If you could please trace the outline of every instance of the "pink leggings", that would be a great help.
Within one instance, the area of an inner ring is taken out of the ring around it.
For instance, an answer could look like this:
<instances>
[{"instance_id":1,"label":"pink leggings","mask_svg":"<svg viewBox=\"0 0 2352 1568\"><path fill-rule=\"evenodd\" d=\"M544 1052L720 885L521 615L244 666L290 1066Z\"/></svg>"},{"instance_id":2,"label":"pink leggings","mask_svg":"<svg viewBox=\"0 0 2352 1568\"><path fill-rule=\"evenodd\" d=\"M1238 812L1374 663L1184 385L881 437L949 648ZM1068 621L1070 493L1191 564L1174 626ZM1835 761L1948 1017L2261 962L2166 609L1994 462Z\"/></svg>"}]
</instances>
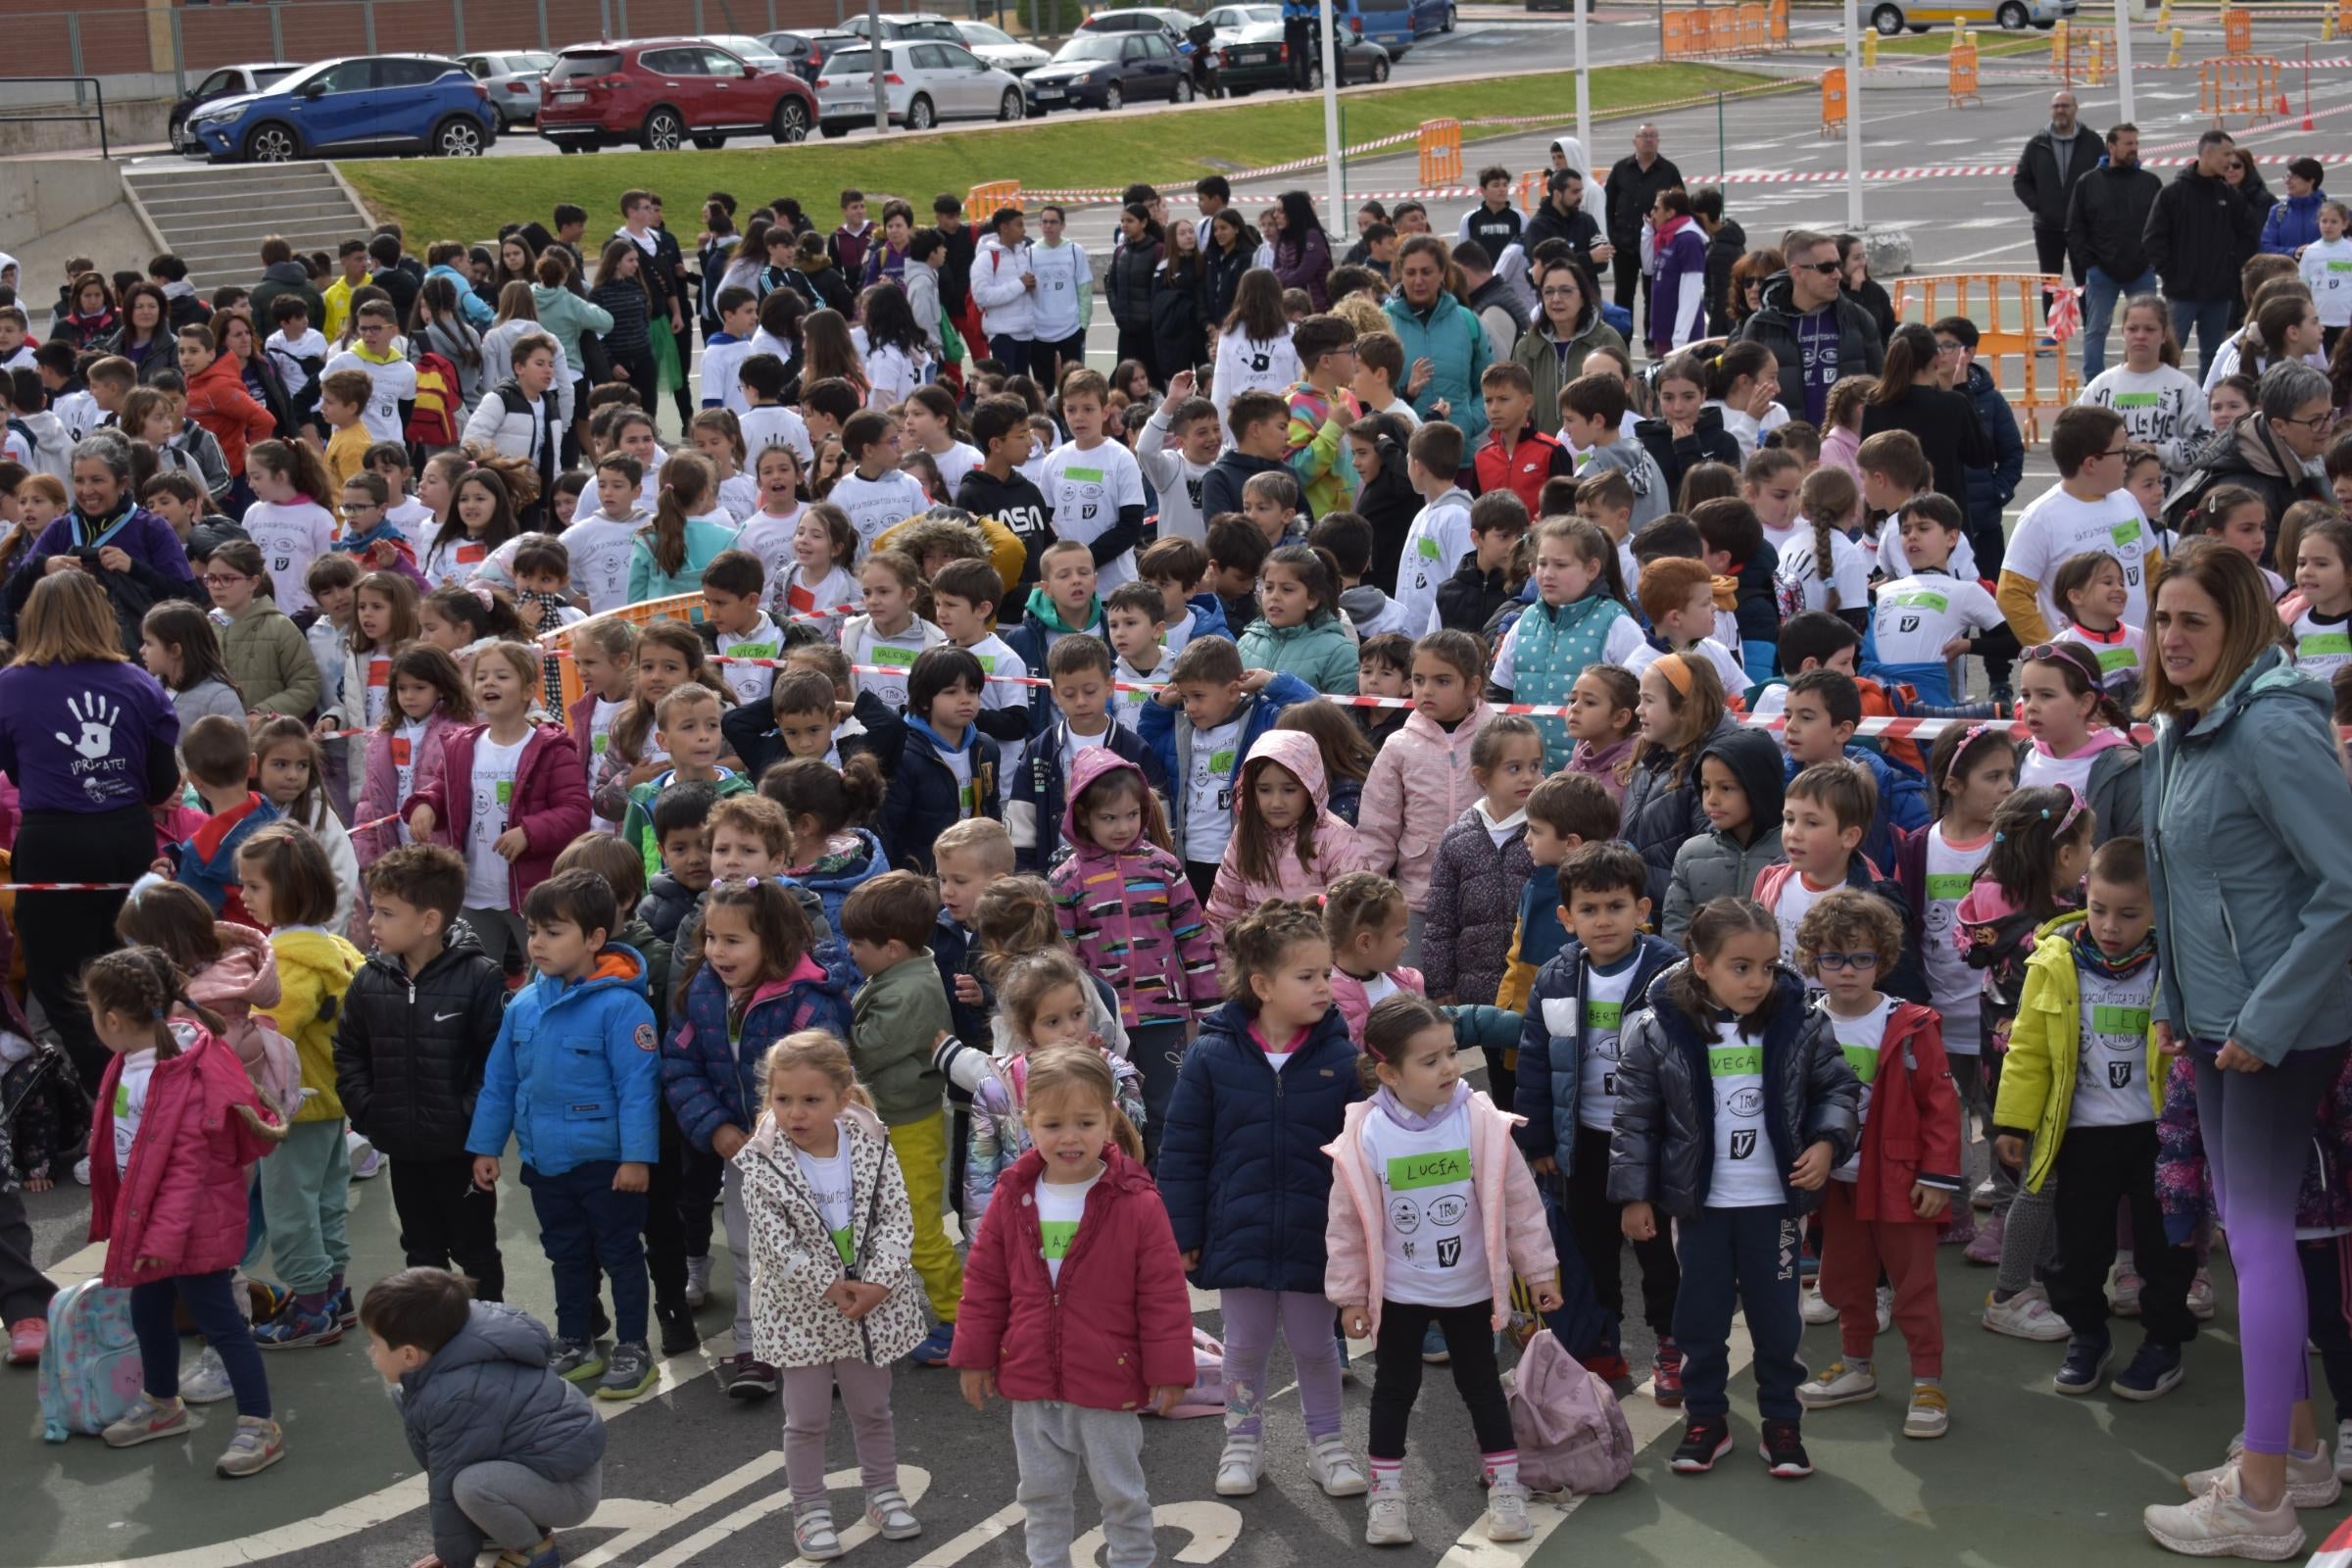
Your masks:
<instances>
[{"instance_id":1,"label":"pink leggings","mask_svg":"<svg viewBox=\"0 0 2352 1568\"><path fill-rule=\"evenodd\" d=\"M840 1388L843 1409L849 1417L863 1489L869 1493L898 1485L890 1397L890 1366L844 1360L830 1363L779 1369L786 1415L784 1447L788 1480L796 1507L824 1501L827 1496L825 1455L834 1386Z\"/></svg>"},{"instance_id":2,"label":"pink leggings","mask_svg":"<svg viewBox=\"0 0 2352 1568\"><path fill-rule=\"evenodd\" d=\"M1262 1432L1265 1374L1277 1327L1283 1332L1293 1357L1307 1434L1311 1440L1340 1431L1342 1404L1340 1352L1333 1306L1321 1294L1227 1289L1220 1296L1224 1348L1223 1373L1227 1397L1226 1427L1234 1435L1256 1436Z\"/></svg>"}]
</instances>

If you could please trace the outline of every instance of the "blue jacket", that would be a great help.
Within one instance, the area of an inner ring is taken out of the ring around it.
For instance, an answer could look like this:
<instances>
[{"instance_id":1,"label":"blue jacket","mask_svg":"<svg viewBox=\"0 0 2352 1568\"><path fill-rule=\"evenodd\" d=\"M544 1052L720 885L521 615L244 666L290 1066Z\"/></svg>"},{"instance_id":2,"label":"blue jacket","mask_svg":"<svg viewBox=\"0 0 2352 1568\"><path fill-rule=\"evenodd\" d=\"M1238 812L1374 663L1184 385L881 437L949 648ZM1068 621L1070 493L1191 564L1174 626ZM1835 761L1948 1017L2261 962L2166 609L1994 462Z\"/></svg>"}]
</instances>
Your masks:
<instances>
[{"instance_id":1,"label":"blue jacket","mask_svg":"<svg viewBox=\"0 0 2352 1568\"><path fill-rule=\"evenodd\" d=\"M927 722L911 713L906 716L904 749L896 772L892 774L877 826L892 866L930 875L934 869L933 845L941 831L965 816L955 775L939 755L940 739ZM974 727L967 728L963 748L969 757L978 815L1002 820L998 781L1001 756L997 743Z\"/></svg>"},{"instance_id":2,"label":"blue jacket","mask_svg":"<svg viewBox=\"0 0 2352 1568\"><path fill-rule=\"evenodd\" d=\"M866 850L866 857L861 862L838 871L798 873L792 879L817 895L822 904L825 917L830 927L830 940L845 947L847 940L841 930L841 911L848 896L858 887L887 872L891 865L880 839L869 829L858 828L853 830ZM827 932L812 933L820 943L826 940Z\"/></svg>"},{"instance_id":3,"label":"blue jacket","mask_svg":"<svg viewBox=\"0 0 2352 1568\"><path fill-rule=\"evenodd\" d=\"M699 969L687 987L682 1014L662 1054L660 1064L663 1093L682 1132L696 1148L708 1150L717 1129L732 1124L748 1134L755 1128L761 1102L756 1078L760 1057L778 1039L804 1029L821 1029L847 1043L852 1029L850 997L811 959L806 957L790 979L759 986L739 1020L731 1020L728 987L708 965Z\"/></svg>"},{"instance_id":4,"label":"blue jacket","mask_svg":"<svg viewBox=\"0 0 2352 1568\"><path fill-rule=\"evenodd\" d=\"M1855 744L1844 748L1845 759L1869 771L1877 790L1877 808L1872 824L1862 840L1859 853L1881 868L1894 865L1896 853L1895 831L1914 832L1931 821L1931 800L1924 777L1914 770L1891 761L1881 755ZM1792 757L1784 756L1784 780L1792 780L1802 768Z\"/></svg>"},{"instance_id":5,"label":"blue jacket","mask_svg":"<svg viewBox=\"0 0 2352 1568\"><path fill-rule=\"evenodd\" d=\"M478 332L488 329L495 321L495 313L491 305L474 293L472 281L453 267L445 264L428 269L426 278L441 276L449 278L455 288L461 311L466 322Z\"/></svg>"},{"instance_id":6,"label":"blue jacket","mask_svg":"<svg viewBox=\"0 0 2352 1568\"><path fill-rule=\"evenodd\" d=\"M1016 868L1023 873L1045 874L1062 838L1060 831L1067 806L1061 754L1069 739L1066 721L1057 718L1031 742L1016 768L1004 811L1016 847ZM1131 731L1113 717L1103 745L1114 755L1138 766L1151 789L1165 799L1169 785L1159 753L1136 731ZM1169 710L1152 702L1144 712Z\"/></svg>"},{"instance_id":7,"label":"blue jacket","mask_svg":"<svg viewBox=\"0 0 2352 1568\"><path fill-rule=\"evenodd\" d=\"M1316 690L1298 677L1277 671L1258 694L1243 698L1243 710L1248 715L1235 747L1227 783L1237 789L1242 765L1259 737L1271 729L1287 706L1316 698ZM1164 726L1143 736L1158 749L1162 771L1169 784L1169 829L1172 842L1183 845L1187 804L1186 776L1180 763L1193 734L1192 726L1179 709L1163 710L1169 716Z\"/></svg>"},{"instance_id":8,"label":"blue jacket","mask_svg":"<svg viewBox=\"0 0 2352 1568\"><path fill-rule=\"evenodd\" d=\"M1513 1111L1525 1121L1513 1133L1529 1160L1551 1156L1568 1169L1579 1134L1578 1103L1585 1040L1582 992L1590 966L1580 942L1569 937L1558 954L1543 965L1530 992L1517 1044L1518 1055ZM1619 1038L1645 1006L1652 981L1684 957L1680 950L1662 938L1641 933L1630 956L1635 973L1626 995Z\"/></svg>"},{"instance_id":9,"label":"blue jacket","mask_svg":"<svg viewBox=\"0 0 2352 1568\"><path fill-rule=\"evenodd\" d=\"M659 1035L646 991L646 963L634 949L610 943L587 979L573 984L541 973L514 995L507 1006L489 1057L466 1148L473 1154L498 1157L512 1132L524 1164L549 1177L597 1161L651 1163L659 1158Z\"/></svg>"},{"instance_id":10,"label":"blue jacket","mask_svg":"<svg viewBox=\"0 0 2352 1568\"><path fill-rule=\"evenodd\" d=\"M2343 958L2352 946L2352 842L2342 827L2352 816L2352 795L2334 750L2329 687L2291 668L2282 650L2262 652L2222 698L2187 730L2170 718L2160 725L2140 769L2161 976L2152 1010L2178 1034L2213 1042L2233 1041L2274 1065L2291 1052L2334 1047L2352 1033L2352 989Z\"/></svg>"},{"instance_id":11,"label":"blue jacket","mask_svg":"<svg viewBox=\"0 0 2352 1568\"><path fill-rule=\"evenodd\" d=\"M989 1041L989 1026L985 1006L958 1002L956 992L956 976L967 971L967 962L976 951L976 937L943 906L937 917L928 943L949 1001L952 1022L957 1040L986 1051ZM950 1079L950 1094L968 1103L969 1095Z\"/></svg>"},{"instance_id":12,"label":"blue jacket","mask_svg":"<svg viewBox=\"0 0 2352 1568\"><path fill-rule=\"evenodd\" d=\"M1332 1188L1332 1164L1321 1150L1341 1135L1347 1106L1361 1098L1356 1054L1340 1009L1332 1007L1276 1075L1250 1031L1254 1016L1231 1002L1210 1014L1185 1057L1162 1129L1157 1180L1180 1251L1201 1254L1190 1278L1200 1288L1324 1293L1325 1228Z\"/></svg>"},{"instance_id":13,"label":"blue jacket","mask_svg":"<svg viewBox=\"0 0 2352 1568\"><path fill-rule=\"evenodd\" d=\"M1189 638L1196 639L1210 635L1233 637L1222 601L1213 592L1192 596L1187 602L1192 611L1192 628Z\"/></svg>"},{"instance_id":14,"label":"blue jacket","mask_svg":"<svg viewBox=\"0 0 2352 1568\"><path fill-rule=\"evenodd\" d=\"M2324 190L2316 190L2307 196L2290 195L2273 207L2267 217L2261 232L2259 248L2262 253L2293 255L2298 248L2318 241L2321 237L2318 222L2319 210L2328 199Z\"/></svg>"},{"instance_id":15,"label":"blue jacket","mask_svg":"<svg viewBox=\"0 0 2352 1568\"><path fill-rule=\"evenodd\" d=\"M1966 468L1968 519L1973 538L2000 539L2003 512L2017 490L2022 477L2025 452L2020 431L2008 400L1998 389L1989 371L1982 364L1971 365L1965 392L1997 457L1992 466ZM1991 567L1994 564L1984 560L1980 550L1980 568Z\"/></svg>"}]
</instances>

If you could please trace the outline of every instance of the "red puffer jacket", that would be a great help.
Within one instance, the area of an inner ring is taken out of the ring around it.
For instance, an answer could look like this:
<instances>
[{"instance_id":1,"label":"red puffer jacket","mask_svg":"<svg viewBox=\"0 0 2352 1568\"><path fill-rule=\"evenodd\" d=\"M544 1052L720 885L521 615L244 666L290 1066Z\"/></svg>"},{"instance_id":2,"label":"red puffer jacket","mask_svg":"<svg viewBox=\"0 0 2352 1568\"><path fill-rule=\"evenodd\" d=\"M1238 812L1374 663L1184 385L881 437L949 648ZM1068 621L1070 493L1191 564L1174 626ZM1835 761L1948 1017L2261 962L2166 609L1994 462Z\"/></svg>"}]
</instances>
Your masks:
<instances>
[{"instance_id":1,"label":"red puffer jacket","mask_svg":"<svg viewBox=\"0 0 2352 1568\"><path fill-rule=\"evenodd\" d=\"M1897 1001L1885 1026L1862 1137L1855 1198L1857 1218L1878 1223L1920 1223L1910 1201L1914 1183L1948 1192L1957 1205L1966 1187L1959 1134L1958 1100L1941 1041L1938 1014L1913 1002ZM1951 1223L1949 1208L1937 1225Z\"/></svg>"},{"instance_id":2,"label":"red puffer jacket","mask_svg":"<svg viewBox=\"0 0 2352 1568\"><path fill-rule=\"evenodd\" d=\"M1113 1145L1103 1149L1104 1172L1088 1198L1056 1287L1047 1269L1034 1195L1044 1160L1032 1148L1000 1180L969 1254L951 1360L957 1369L994 1371L1001 1395L1014 1400L1052 1399L1101 1409L1140 1411L1152 1387L1189 1387L1193 1380L1192 1317L1183 1270L1165 1209L1148 1173Z\"/></svg>"},{"instance_id":3,"label":"red puffer jacket","mask_svg":"<svg viewBox=\"0 0 2352 1568\"><path fill-rule=\"evenodd\" d=\"M510 867L510 908L518 913L529 891L552 874L555 858L591 825L588 788L579 751L571 735L560 725L535 724L520 755L504 827L523 829L528 845ZM437 760L430 751L420 761L411 796L398 807L404 819L412 815L418 805L431 806L436 819L431 841L465 853L472 806L472 770L475 748L488 726L475 724L454 728L445 734Z\"/></svg>"},{"instance_id":4,"label":"red puffer jacket","mask_svg":"<svg viewBox=\"0 0 2352 1568\"><path fill-rule=\"evenodd\" d=\"M109 1242L102 1283L119 1288L232 1268L241 1260L247 1242L249 1166L276 1146L258 1124L268 1114L236 1055L221 1040L188 1019L173 1019L180 1054L155 1064L126 1169L117 1172L113 1108L124 1057L112 1058L100 1085L89 1149L92 1186L90 1240Z\"/></svg>"}]
</instances>

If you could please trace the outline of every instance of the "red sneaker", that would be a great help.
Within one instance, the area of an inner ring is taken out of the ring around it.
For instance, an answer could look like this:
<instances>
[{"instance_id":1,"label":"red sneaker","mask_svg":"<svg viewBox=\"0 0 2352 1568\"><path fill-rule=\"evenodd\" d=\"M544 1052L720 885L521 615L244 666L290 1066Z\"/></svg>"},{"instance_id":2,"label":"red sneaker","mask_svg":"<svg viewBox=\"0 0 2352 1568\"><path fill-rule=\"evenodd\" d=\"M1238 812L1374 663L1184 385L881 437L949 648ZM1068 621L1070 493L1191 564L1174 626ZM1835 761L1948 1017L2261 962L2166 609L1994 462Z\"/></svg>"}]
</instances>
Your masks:
<instances>
[{"instance_id":1,"label":"red sneaker","mask_svg":"<svg viewBox=\"0 0 2352 1568\"><path fill-rule=\"evenodd\" d=\"M1630 1379L1631 1373L1629 1364L1620 1352L1608 1351L1587 1358L1584 1363L1587 1369L1613 1384Z\"/></svg>"},{"instance_id":2,"label":"red sneaker","mask_svg":"<svg viewBox=\"0 0 2352 1568\"><path fill-rule=\"evenodd\" d=\"M8 1347L5 1359L9 1365L33 1365L39 1361L46 1343L46 1323L43 1317L28 1317L8 1325Z\"/></svg>"},{"instance_id":3,"label":"red sneaker","mask_svg":"<svg viewBox=\"0 0 2352 1568\"><path fill-rule=\"evenodd\" d=\"M1661 1338L1652 1361L1652 1382L1653 1401L1661 1407L1680 1407L1683 1402L1683 1353L1671 1339Z\"/></svg>"}]
</instances>

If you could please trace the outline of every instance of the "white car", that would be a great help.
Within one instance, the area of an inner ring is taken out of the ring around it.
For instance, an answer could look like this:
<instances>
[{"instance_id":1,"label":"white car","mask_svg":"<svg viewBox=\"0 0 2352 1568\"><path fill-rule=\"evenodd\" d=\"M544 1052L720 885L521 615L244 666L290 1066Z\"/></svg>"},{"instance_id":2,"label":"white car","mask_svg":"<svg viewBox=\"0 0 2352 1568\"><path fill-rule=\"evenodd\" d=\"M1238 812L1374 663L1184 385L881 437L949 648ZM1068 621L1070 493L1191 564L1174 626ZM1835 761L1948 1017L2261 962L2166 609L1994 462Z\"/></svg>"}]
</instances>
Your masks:
<instances>
[{"instance_id":1,"label":"white car","mask_svg":"<svg viewBox=\"0 0 2352 1568\"><path fill-rule=\"evenodd\" d=\"M991 66L960 45L925 40L883 44L889 122L921 131L950 119L991 119L1014 122L1024 118L1026 107L1021 83L1010 74ZM873 123L874 45L857 48L845 47L826 60L816 83L821 130L826 137L840 137L858 125Z\"/></svg>"},{"instance_id":2,"label":"white car","mask_svg":"<svg viewBox=\"0 0 2352 1568\"><path fill-rule=\"evenodd\" d=\"M1020 76L1048 62L1052 54L1036 45L1023 42L987 23L964 21L954 24L965 46L989 64Z\"/></svg>"}]
</instances>

